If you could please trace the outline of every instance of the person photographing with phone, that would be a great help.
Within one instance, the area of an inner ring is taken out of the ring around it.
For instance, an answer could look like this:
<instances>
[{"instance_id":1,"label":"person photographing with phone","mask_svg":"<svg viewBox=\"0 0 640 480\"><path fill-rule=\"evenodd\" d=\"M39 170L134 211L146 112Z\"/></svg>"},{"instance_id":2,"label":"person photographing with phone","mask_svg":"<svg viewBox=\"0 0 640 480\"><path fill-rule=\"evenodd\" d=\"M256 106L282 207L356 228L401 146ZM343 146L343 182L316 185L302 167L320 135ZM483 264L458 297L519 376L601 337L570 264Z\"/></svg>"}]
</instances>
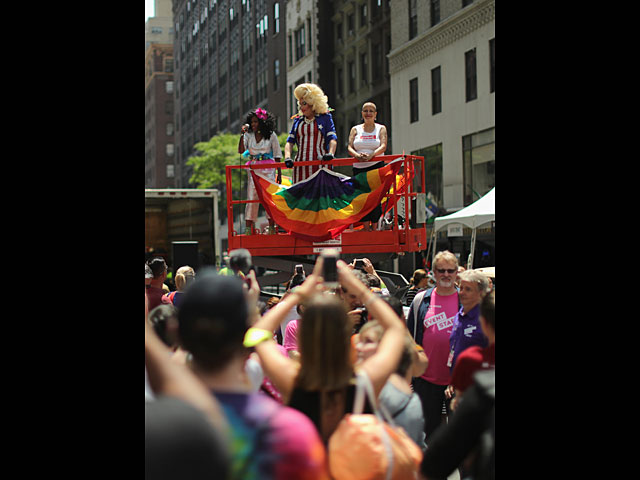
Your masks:
<instances>
[{"instance_id":1,"label":"person photographing with phone","mask_svg":"<svg viewBox=\"0 0 640 480\"><path fill-rule=\"evenodd\" d=\"M345 413L351 412L355 390L355 373L351 356L351 326L344 303L327 288L339 282L340 286L355 297L374 314L385 330L377 352L358 367L370 378L376 397L398 364L402 353L406 331L404 324L387 304L371 292L353 273L347 264L332 254L319 257L312 273L295 291L282 301L286 307L271 310L258 320L245 336L245 347L254 347L268 376L281 393L284 403L302 412L310 418L326 443ZM303 303L304 309L298 335L300 362L295 361L280 354L271 335L266 335L279 325L287 310L298 303Z\"/></svg>"}]
</instances>

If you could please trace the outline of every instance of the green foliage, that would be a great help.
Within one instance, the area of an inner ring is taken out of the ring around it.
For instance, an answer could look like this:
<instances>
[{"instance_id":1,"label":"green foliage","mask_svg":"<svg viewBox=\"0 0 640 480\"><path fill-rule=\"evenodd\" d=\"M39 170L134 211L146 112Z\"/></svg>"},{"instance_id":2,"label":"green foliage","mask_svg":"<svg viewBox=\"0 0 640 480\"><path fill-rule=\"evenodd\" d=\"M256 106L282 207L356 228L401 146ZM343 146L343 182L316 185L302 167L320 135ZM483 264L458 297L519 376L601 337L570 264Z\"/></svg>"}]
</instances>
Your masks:
<instances>
[{"instance_id":1,"label":"green foliage","mask_svg":"<svg viewBox=\"0 0 640 480\"><path fill-rule=\"evenodd\" d=\"M198 188L221 188L223 191L226 187L225 165L240 165L241 158L237 151L239 135L227 133L214 136L207 142L200 142L194 145L196 155L189 158L186 164L193 167L193 174L190 180L191 183L196 184ZM233 176L234 183L238 183L234 187L239 188L240 177L238 172Z\"/></svg>"},{"instance_id":2,"label":"green foliage","mask_svg":"<svg viewBox=\"0 0 640 480\"><path fill-rule=\"evenodd\" d=\"M193 174L190 179L191 183L196 184L198 188L220 188L222 192L226 191L226 180L225 165L240 165L246 162L237 151L239 139L239 134L223 133L213 137L207 142L200 142L194 145L197 154L189 158L187 165L193 166ZM247 195L239 189L246 190L247 176L246 170L232 169L232 181L233 199L239 199ZM282 133L277 137L283 152L288 133Z\"/></svg>"}]
</instances>

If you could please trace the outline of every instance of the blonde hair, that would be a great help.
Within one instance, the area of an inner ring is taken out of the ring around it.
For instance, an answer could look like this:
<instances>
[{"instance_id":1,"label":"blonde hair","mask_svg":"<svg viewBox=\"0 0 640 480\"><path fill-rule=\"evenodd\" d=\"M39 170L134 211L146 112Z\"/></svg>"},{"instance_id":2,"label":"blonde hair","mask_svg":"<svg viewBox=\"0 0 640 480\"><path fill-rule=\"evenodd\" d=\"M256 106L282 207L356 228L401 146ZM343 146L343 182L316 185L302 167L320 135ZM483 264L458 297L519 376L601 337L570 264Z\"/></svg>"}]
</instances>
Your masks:
<instances>
[{"instance_id":1,"label":"blonde hair","mask_svg":"<svg viewBox=\"0 0 640 480\"><path fill-rule=\"evenodd\" d=\"M297 86L294 91L294 94L297 100L298 110L298 114L302 116L302 112L300 108L300 101L304 100L311 106L313 111L317 114L323 114L328 113L329 109L328 102L328 98L323 91L318 85L310 83L304 83Z\"/></svg>"},{"instance_id":2,"label":"blonde hair","mask_svg":"<svg viewBox=\"0 0 640 480\"><path fill-rule=\"evenodd\" d=\"M451 262L455 264L457 269L458 265L458 260L456 256L451 252L447 250L439 252L438 252L435 257L433 263L433 269L435 269L437 264L441 261L446 261Z\"/></svg>"},{"instance_id":3,"label":"blonde hair","mask_svg":"<svg viewBox=\"0 0 640 480\"><path fill-rule=\"evenodd\" d=\"M407 330L404 340L403 351L395 372L402 376L404 376L412 364L417 353L415 348L416 344L408 331ZM379 343L385 332L384 327L376 320L371 320L363 325L359 333L360 336L370 331L378 343Z\"/></svg>"},{"instance_id":4,"label":"blonde hair","mask_svg":"<svg viewBox=\"0 0 640 480\"><path fill-rule=\"evenodd\" d=\"M183 266L178 269L176 273L175 281L176 287L178 291L182 291L185 287L189 281L193 280L195 276L195 272L193 268L189 266Z\"/></svg>"}]
</instances>

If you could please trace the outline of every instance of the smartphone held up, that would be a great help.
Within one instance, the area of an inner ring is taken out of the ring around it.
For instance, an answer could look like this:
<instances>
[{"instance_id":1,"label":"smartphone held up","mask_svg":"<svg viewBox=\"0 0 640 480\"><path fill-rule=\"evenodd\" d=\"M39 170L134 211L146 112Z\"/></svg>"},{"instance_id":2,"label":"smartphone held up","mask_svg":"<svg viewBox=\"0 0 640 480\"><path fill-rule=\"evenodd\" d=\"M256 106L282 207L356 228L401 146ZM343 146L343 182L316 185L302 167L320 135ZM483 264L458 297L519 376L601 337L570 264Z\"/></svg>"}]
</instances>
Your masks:
<instances>
[{"instance_id":1,"label":"smartphone held up","mask_svg":"<svg viewBox=\"0 0 640 480\"><path fill-rule=\"evenodd\" d=\"M323 259L323 267L322 276L324 280L324 283L327 288L338 288L337 265L337 261L339 257L338 251L335 249L326 249L322 251L321 255Z\"/></svg>"}]
</instances>

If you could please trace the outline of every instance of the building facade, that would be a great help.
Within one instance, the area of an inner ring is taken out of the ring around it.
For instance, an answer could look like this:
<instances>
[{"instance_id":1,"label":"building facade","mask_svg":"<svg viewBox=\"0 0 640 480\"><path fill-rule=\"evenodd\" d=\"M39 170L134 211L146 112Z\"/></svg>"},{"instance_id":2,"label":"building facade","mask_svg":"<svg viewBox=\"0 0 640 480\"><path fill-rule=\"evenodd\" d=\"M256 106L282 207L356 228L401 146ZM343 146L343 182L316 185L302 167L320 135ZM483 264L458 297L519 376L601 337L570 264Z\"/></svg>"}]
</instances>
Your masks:
<instances>
[{"instance_id":1,"label":"building facade","mask_svg":"<svg viewBox=\"0 0 640 480\"><path fill-rule=\"evenodd\" d=\"M389 136L387 154L391 154L394 139L391 112L390 81L387 55L391 49L391 9L389 0L332 0L333 10L329 25L332 36L332 47L331 63L333 70L333 95L330 100L335 109L334 118L339 140L337 152L338 156L347 157L348 138L351 127L362 122L361 110L363 103L370 101L376 104L378 114L377 121L385 125Z\"/></svg>"},{"instance_id":2,"label":"building facade","mask_svg":"<svg viewBox=\"0 0 640 480\"><path fill-rule=\"evenodd\" d=\"M428 197L437 207L439 215L452 213L476 201L495 186L495 0L430 0L424 3L413 0L392 0L392 50L388 55L391 79L391 97L394 132L394 153L407 152L425 157L425 177ZM466 229L437 232L436 251L448 249L458 256L461 264L466 264L470 250L471 229ZM495 265L495 223L478 227L474 261L474 267Z\"/></svg>"},{"instance_id":3,"label":"building facade","mask_svg":"<svg viewBox=\"0 0 640 480\"><path fill-rule=\"evenodd\" d=\"M148 49L145 58L145 188L175 188L175 173L174 166L175 150L174 107L173 92L174 88L173 45L159 44L152 43Z\"/></svg>"},{"instance_id":4,"label":"building facade","mask_svg":"<svg viewBox=\"0 0 640 480\"><path fill-rule=\"evenodd\" d=\"M458 1L450 0L419 2L412 0L393 0L394 15L392 19L392 50L388 55L391 74L392 115L394 127L394 153L406 152L425 156L427 165L426 174L429 192L439 208L450 213L474 202L495 186L495 0Z\"/></svg>"},{"instance_id":5,"label":"building facade","mask_svg":"<svg viewBox=\"0 0 640 480\"><path fill-rule=\"evenodd\" d=\"M194 145L223 132L239 132L247 112L257 107L266 108L273 112L280 124L285 117L286 106L283 89L286 81L284 77L284 13L280 13L282 3L271 0L173 0L173 17L175 32L174 48L176 60L175 116L176 132L176 168L179 186L188 188L192 171L185 163L194 152Z\"/></svg>"},{"instance_id":6,"label":"building facade","mask_svg":"<svg viewBox=\"0 0 640 480\"><path fill-rule=\"evenodd\" d=\"M173 83L174 66L173 61L173 47L174 33L171 10L171 0L155 0L155 16L148 19L145 23L145 188L174 188L174 154Z\"/></svg>"}]
</instances>

